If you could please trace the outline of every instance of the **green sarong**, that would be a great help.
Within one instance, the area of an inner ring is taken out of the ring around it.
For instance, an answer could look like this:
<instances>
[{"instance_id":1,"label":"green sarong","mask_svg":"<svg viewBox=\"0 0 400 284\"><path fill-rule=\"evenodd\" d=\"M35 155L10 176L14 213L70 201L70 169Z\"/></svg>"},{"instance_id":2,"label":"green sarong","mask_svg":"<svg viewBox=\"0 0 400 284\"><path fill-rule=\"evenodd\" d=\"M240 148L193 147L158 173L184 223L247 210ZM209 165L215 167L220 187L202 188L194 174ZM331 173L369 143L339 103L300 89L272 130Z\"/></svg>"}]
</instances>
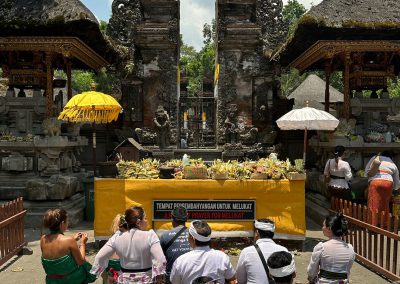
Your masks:
<instances>
[{"instance_id":1,"label":"green sarong","mask_svg":"<svg viewBox=\"0 0 400 284\"><path fill-rule=\"evenodd\" d=\"M89 273L91 268L91 264L85 261L81 266L77 265L74 259L71 255L67 255L57 259L46 259L42 257L42 264L46 274L46 284L80 284L91 283L96 280L96 276Z\"/></svg>"}]
</instances>

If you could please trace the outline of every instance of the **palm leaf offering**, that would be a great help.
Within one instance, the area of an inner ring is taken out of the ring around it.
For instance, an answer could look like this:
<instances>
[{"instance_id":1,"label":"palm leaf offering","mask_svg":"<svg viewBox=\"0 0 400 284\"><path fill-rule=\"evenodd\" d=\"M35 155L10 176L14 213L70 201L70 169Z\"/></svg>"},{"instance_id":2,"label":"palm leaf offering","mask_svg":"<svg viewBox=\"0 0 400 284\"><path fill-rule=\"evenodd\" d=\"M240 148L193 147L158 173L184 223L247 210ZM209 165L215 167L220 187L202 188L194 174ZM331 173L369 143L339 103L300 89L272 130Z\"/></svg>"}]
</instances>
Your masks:
<instances>
[{"instance_id":1,"label":"palm leaf offering","mask_svg":"<svg viewBox=\"0 0 400 284\"><path fill-rule=\"evenodd\" d=\"M125 179L155 179L159 178L159 173L160 167L167 167L174 168L174 175L175 179L204 179L208 178L217 179L226 179L243 180L252 178L255 179L284 179L292 176L297 173L304 173L303 162L301 159L296 160L293 166L288 159L284 161L277 159L276 155L271 155L267 158L262 158L256 161L252 161L240 162L236 160L232 160L225 162L219 159L213 161L208 168L202 159L189 159L189 165L183 166L182 160L170 160L162 164L158 160L152 159L144 159L138 162L130 161L126 161L121 158L117 165L119 174L118 177Z\"/></svg>"}]
</instances>

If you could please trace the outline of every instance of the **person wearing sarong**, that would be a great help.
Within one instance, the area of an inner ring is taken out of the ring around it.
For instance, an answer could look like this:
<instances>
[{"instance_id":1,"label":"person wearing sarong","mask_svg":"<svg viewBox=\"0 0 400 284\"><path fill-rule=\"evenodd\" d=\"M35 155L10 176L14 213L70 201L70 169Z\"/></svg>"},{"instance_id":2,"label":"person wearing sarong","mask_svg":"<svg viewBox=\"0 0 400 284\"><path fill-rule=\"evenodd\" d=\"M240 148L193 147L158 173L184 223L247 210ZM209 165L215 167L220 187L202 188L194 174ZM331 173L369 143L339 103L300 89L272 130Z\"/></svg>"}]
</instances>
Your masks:
<instances>
[{"instance_id":1,"label":"person wearing sarong","mask_svg":"<svg viewBox=\"0 0 400 284\"><path fill-rule=\"evenodd\" d=\"M41 261L46 274L46 284L68 284L72 283L77 284L91 283L96 280L96 276L89 273L91 266L88 262L85 261L85 245L87 241L87 233L77 233L74 237L68 236L63 236L68 227L68 221L67 212L63 209L49 209L45 214L43 220L44 227L49 229L51 233L41 236L40 245L42 253ZM80 246L78 247L77 243L80 239Z\"/></svg>"},{"instance_id":2,"label":"person wearing sarong","mask_svg":"<svg viewBox=\"0 0 400 284\"><path fill-rule=\"evenodd\" d=\"M100 250L96 255L91 272L96 275L100 276L108 266L110 257L116 252L120 260L121 270L118 276L117 283L122 284L126 284L162 283L166 265L166 260L161 247L159 239L153 230L146 231L147 225L147 220L146 215L142 207L136 206L137 207L128 208L125 212L123 220L124 221L121 225L127 231L117 231Z\"/></svg>"},{"instance_id":3,"label":"person wearing sarong","mask_svg":"<svg viewBox=\"0 0 400 284\"><path fill-rule=\"evenodd\" d=\"M112 284L117 283L117 280L119 275L121 271L120 260L117 254L115 252L111 257L108 263L108 266L106 270L102 275L104 284ZM117 214L112 223L110 228L110 232L114 235L115 233L119 231L123 232L127 230L122 225L126 223L125 218L125 216L121 214Z\"/></svg>"},{"instance_id":4,"label":"person wearing sarong","mask_svg":"<svg viewBox=\"0 0 400 284\"><path fill-rule=\"evenodd\" d=\"M342 239L348 232L348 228L347 221L341 212L333 216L328 216L324 219L322 230L324 235L330 239L328 241L319 243L314 247L310 262L307 269L309 283L316 284L349 284L349 277L350 271L355 259L355 253L352 245L347 243Z\"/></svg>"},{"instance_id":5,"label":"person wearing sarong","mask_svg":"<svg viewBox=\"0 0 400 284\"><path fill-rule=\"evenodd\" d=\"M351 169L349 163L343 160L342 157L345 151L345 147L339 145L334 148L334 158L328 160L325 166L324 173L325 179L330 181L327 184L328 197L335 197L345 199L351 199L351 197L348 182L352 178L352 174Z\"/></svg>"},{"instance_id":6,"label":"person wearing sarong","mask_svg":"<svg viewBox=\"0 0 400 284\"><path fill-rule=\"evenodd\" d=\"M371 213L372 211L371 224L376 226L379 222L379 218L376 218L376 212L384 212L389 215L389 204L394 190L398 192L400 186L399 171L392 159L392 155L389 151L385 151L380 154L378 159L374 155L366 165L365 171L369 178L368 181L368 208ZM377 170L373 170L373 160L377 160L379 167Z\"/></svg>"}]
</instances>

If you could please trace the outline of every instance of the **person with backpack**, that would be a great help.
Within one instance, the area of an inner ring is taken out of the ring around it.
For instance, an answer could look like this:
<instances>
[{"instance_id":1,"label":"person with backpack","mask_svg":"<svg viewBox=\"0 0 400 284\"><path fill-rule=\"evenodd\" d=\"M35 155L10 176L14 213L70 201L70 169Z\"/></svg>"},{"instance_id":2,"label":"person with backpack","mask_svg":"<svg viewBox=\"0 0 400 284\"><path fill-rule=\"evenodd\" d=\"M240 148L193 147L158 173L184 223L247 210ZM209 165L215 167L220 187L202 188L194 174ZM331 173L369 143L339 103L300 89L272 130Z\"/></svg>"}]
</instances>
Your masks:
<instances>
[{"instance_id":1,"label":"person with backpack","mask_svg":"<svg viewBox=\"0 0 400 284\"><path fill-rule=\"evenodd\" d=\"M184 225L187 220L187 209L181 206L178 206L172 210L171 214L172 218L172 223L173 229L166 231L160 238L160 243L167 260L166 273L166 283L170 283L169 278L173 264L178 257L190 251L190 246L188 238L188 228Z\"/></svg>"}]
</instances>

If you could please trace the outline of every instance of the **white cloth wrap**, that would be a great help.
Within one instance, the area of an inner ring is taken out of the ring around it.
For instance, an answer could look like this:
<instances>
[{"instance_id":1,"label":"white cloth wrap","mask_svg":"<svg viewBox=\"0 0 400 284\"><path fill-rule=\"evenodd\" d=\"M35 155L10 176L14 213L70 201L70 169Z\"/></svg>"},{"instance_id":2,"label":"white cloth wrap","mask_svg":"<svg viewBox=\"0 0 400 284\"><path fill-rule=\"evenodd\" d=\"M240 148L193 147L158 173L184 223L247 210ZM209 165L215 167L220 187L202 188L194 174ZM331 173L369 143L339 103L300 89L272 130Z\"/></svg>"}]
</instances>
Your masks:
<instances>
[{"instance_id":1,"label":"white cloth wrap","mask_svg":"<svg viewBox=\"0 0 400 284\"><path fill-rule=\"evenodd\" d=\"M268 231L275 232L275 224L271 223L260 222L256 220L255 221L255 228L263 231Z\"/></svg>"},{"instance_id":2,"label":"white cloth wrap","mask_svg":"<svg viewBox=\"0 0 400 284\"><path fill-rule=\"evenodd\" d=\"M207 236L203 236L197 233L197 232L194 226L193 225L194 222L198 222L200 220L195 220L191 222L189 229L189 233L192 237L198 241L203 242L207 242L211 240L211 235Z\"/></svg>"},{"instance_id":3,"label":"white cloth wrap","mask_svg":"<svg viewBox=\"0 0 400 284\"><path fill-rule=\"evenodd\" d=\"M296 270L295 266L295 262L293 256L290 264L286 266L279 268L274 268L268 267L269 269L269 273L274 277L283 277L291 275Z\"/></svg>"}]
</instances>

